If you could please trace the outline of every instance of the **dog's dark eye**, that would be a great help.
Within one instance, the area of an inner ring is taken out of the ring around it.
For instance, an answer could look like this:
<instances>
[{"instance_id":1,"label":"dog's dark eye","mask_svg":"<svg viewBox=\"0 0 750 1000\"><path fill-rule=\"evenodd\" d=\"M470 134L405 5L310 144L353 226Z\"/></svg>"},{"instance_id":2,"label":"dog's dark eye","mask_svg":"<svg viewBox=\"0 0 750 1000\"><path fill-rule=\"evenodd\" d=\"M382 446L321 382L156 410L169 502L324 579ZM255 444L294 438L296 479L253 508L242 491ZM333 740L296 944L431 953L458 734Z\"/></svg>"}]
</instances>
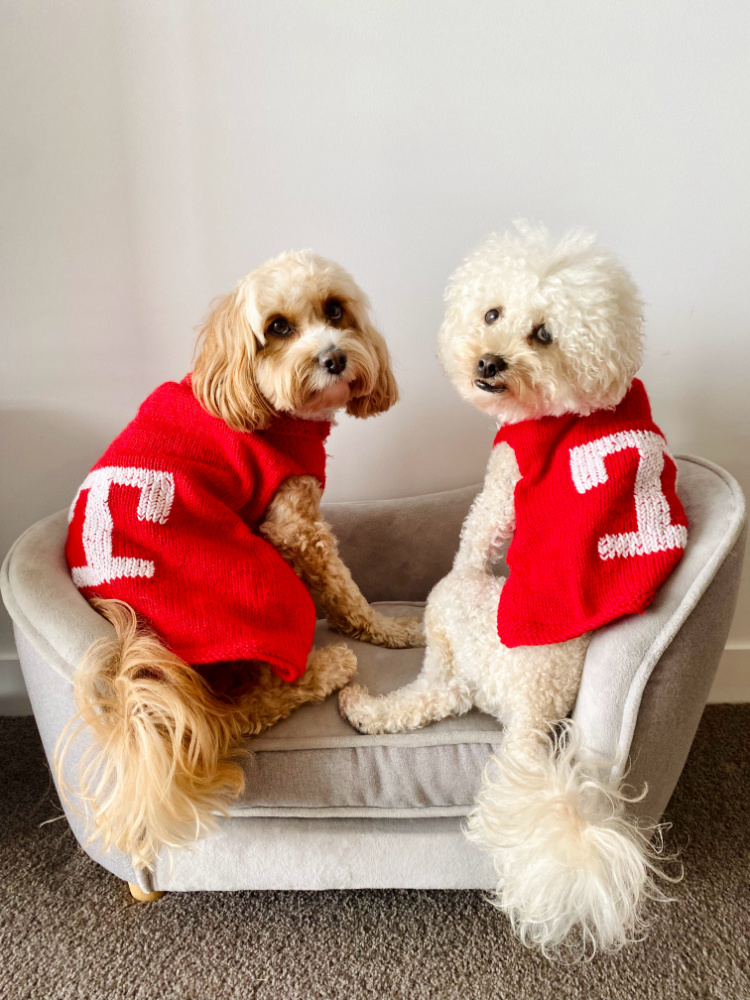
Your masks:
<instances>
[{"instance_id":1,"label":"dog's dark eye","mask_svg":"<svg viewBox=\"0 0 750 1000\"><path fill-rule=\"evenodd\" d=\"M484 318L487 325L492 325L497 321L501 314L501 310L497 308L493 308L486 313Z\"/></svg>"},{"instance_id":2,"label":"dog's dark eye","mask_svg":"<svg viewBox=\"0 0 750 1000\"><path fill-rule=\"evenodd\" d=\"M334 322L338 322L342 319L344 312L343 307L339 301L332 298L325 303L324 311L328 319Z\"/></svg>"},{"instance_id":3,"label":"dog's dark eye","mask_svg":"<svg viewBox=\"0 0 750 1000\"><path fill-rule=\"evenodd\" d=\"M289 321L284 317L277 317L268 327L268 332L276 336L283 337L290 335L292 331Z\"/></svg>"},{"instance_id":4,"label":"dog's dark eye","mask_svg":"<svg viewBox=\"0 0 750 1000\"><path fill-rule=\"evenodd\" d=\"M544 345L551 343L553 339L551 334L543 324L534 328L532 331L531 337L539 343Z\"/></svg>"}]
</instances>

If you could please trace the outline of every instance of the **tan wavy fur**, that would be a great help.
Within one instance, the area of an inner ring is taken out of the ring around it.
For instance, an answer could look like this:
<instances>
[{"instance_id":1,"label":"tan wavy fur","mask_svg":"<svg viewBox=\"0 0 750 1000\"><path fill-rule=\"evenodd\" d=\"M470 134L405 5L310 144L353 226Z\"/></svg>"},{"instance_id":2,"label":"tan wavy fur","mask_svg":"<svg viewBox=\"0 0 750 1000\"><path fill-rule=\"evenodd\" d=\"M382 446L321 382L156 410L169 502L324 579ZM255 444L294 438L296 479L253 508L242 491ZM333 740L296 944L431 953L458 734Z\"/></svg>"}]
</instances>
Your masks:
<instances>
[{"instance_id":1,"label":"tan wavy fur","mask_svg":"<svg viewBox=\"0 0 750 1000\"><path fill-rule=\"evenodd\" d=\"M114 625L115 638L94 643L77 672L74 688L79 711L58 742L57 774L64 789L63 768L73 741L86 730L92 739L76 775L80 796L90 812L94 835L127 854L137 866L152 869L159 851L187 845L211 828L244 786L242 738L261 731L306 702L319 701L346 684L357 668L354 654L343 642L311 651L304 677L292 685L280 680L267 664L256 662L195 669L171 653L124 602L94 600L93 605ZM340 407L361 418L385 411L398 399L385 340L371 321L367 299L344 269L309 252L283 254L243 278L234 291L217 302L201 332L193 376L193 392L205 408L238 431L259 429L276 413L287 413L310 419L327 418ZM388 618L370 608L339 556L334 536L320 514L320 484L311 476L286 479L273 499L260 530L317 595L336 630L381 645L400 647L423 644L421 627L413 620ZM346 353L344 371L331 373L323 363L333 348ZM274 334L279 318L288 326L283 335Z\"/></svg>"},{"instance_id":2,"label":"tan wavy fur","mask_svg":"<svg viewBox=\"0 0 750 1000\"><path fill-rule=\"evenodd\" d=\"M215 825L216 815L226 813L229 801L242 793L245 783L242 761L248 755L239 742L242 736L255 735L290 713L297 705L325 698L349 679L357 668L354 654L342 643L313 652L306 674L295 686L283 682L262 662L241 665L233 672L230 665L199 672L165 648L124 601L94 600L91 604L115 627L113 640L102 639L90 647L75 676L74 691L79 711L63 733L57 747L58 774L72 741L87 727L92 741L81 757L77 778L80 798L89 806L96 835L130 856L136 865L151 869L158 850L188 845ZM217 680L218 691L208 680Z\"/></svg>"}]
</instances>

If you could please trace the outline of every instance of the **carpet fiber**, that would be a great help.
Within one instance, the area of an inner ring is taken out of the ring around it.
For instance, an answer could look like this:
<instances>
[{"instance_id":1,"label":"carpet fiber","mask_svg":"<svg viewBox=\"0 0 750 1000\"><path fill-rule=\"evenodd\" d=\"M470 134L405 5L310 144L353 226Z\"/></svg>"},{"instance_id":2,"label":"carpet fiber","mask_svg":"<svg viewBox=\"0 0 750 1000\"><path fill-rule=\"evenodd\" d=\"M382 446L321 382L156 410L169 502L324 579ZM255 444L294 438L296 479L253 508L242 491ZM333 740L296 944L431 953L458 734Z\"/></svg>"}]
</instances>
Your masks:
<instances>
[{"instance_id":1,"label":"carpet fiber","mask_svg":"<svg viewBox=\"0 0 750 1000\"><path fill-rule=\"evenodd\" d=\"M506 920L476 892L388 891L170 894L152 905L132 902L126 885L93 863L77 846L61 813L32 718L0 718L0 997L4 1000L235 1000L424 1000L443 997L458 1000L640 1000L750 1000L750 738L750 706L708 706L667 818L673 823L668 846L680 849L686 877L674 890L675 903L655 908L648 940L579 966L552 965L524 948L512 937Z\"/></svg>"}]
</instances>

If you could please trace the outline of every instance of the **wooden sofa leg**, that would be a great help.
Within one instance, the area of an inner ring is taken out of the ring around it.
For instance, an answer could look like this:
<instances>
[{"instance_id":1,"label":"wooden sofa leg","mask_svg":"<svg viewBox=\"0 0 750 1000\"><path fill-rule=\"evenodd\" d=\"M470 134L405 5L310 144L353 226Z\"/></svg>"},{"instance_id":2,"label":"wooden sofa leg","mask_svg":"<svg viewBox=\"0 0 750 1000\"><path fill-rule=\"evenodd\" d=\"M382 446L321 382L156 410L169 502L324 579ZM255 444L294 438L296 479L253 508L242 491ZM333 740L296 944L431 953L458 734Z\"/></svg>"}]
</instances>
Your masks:
<instances>
[{"instance_id":1,"label":"wooden sofa leg","mask_svg":"<svg viewBox=\"0 0 750 1000\"><path fill-rule=\"evenodd\" d=\"M128 882L129 889L133 899L139 902L151 902L160 899L165 893L161 891L144 892L136 883Z\"/></svg>"}]
</instances>

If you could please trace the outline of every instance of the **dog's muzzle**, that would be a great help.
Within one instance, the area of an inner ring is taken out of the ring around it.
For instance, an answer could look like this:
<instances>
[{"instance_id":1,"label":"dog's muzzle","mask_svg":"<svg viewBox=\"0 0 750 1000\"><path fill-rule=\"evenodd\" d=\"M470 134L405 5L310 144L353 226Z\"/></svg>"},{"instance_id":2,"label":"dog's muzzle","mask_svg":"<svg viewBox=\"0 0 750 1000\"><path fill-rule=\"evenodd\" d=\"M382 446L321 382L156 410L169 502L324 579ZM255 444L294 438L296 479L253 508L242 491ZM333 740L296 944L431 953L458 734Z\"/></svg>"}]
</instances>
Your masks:
<instances>
[{"instance_id":1,"label":"dog's muzzle","mask_svg":"<svg viewBox=\"0 0 750 1000\"><path fill-rule=\"evenodd\" d=\"M330 348L318 354L318 365L331 375L337 376L343 373L347 364L347 356L345 352L339 348Z\"/></svg>"},{"instance_id":2,"label":"dog's muzzle","mask_svg":"<svg viewBox=\"0 0 750 1000\"><path fill-rule=\"evenodd\" d=\"M508 367L507 362L501 356L487 353L481 356L477 363L477 377L474 382L475 386L484 391L498 393L505 391L506 387L499 377Z\"/></svg>"}]
</instances>

